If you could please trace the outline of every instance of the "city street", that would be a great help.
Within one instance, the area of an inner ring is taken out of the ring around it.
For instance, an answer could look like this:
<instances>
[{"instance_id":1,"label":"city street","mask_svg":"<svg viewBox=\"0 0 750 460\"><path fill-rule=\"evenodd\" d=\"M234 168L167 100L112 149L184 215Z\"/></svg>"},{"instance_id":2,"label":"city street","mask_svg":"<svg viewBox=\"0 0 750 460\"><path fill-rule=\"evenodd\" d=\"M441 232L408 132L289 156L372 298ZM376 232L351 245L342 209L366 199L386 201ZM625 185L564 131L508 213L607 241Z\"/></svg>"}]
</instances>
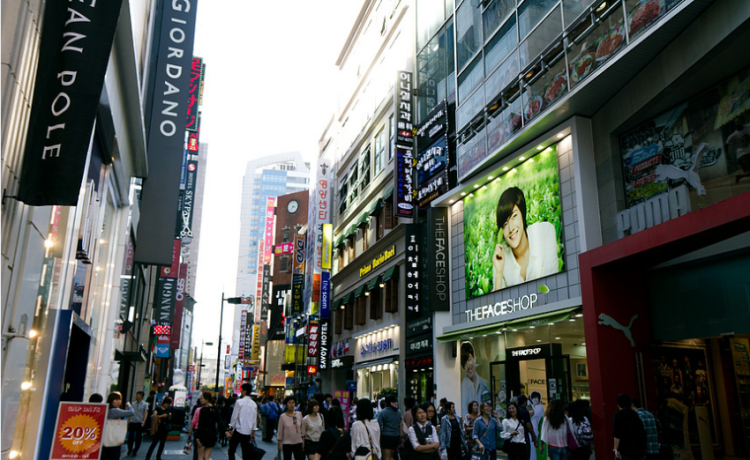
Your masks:
<instances>
[{"instance_id":1,"label":"city street","mask_svg":"<svg viewBox=\"0 0 750 460\"><path fill-rule=\"evenodd\" d=\"M182 433L180 440L167 440L161 460L192 460L193 454L188 455L183 453L183 449L187 439L187 434ZM258 447L267 451L262 460L273 460L276 455L277 449L276 443L269 443L262 440L260 431L256 431L256 443ZM144 460L146 456L150 442L150 438L144 437L144 440L136 456L126 456L127 447L123 445L121 459L125 460L129 459ZM227 454L228 447L222 447L218 444L213 450L211 456L211 460L228 460ZM235 458L242 459L242 454L241 447L239 447ZM156 453L152 453L152 460L156 459Z\"/></svg>"}]
</instances>

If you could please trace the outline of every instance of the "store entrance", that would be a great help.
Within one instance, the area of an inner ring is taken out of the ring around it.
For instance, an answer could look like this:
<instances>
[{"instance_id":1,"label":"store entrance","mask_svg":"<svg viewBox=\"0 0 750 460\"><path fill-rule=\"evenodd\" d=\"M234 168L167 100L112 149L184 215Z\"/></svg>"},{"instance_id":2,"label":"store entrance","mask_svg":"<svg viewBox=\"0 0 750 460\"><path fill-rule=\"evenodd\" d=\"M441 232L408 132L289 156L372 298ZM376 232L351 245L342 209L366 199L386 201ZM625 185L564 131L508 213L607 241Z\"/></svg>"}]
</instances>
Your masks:
<instances>
[{"instance_id":1,"label":"store entrance","mask_svg":"<svg viewBox=\"0 0 750 460\"><path fill-rule=\"evenodd\" d=\"M507 403L514 400L521 394L531 397L532 393L537 392L541 395L541 403L545 406L550 399L559 399L565 404L572 400L572 394L569 355L550 356L539 358L533 355L528 355L523 357L491 363L491 381L490 381L493 406L500 417L504 417ZM549 348L549 344L535 349ZM510 353L506 356L511 357Z\"/></svg>"}]
</instances>

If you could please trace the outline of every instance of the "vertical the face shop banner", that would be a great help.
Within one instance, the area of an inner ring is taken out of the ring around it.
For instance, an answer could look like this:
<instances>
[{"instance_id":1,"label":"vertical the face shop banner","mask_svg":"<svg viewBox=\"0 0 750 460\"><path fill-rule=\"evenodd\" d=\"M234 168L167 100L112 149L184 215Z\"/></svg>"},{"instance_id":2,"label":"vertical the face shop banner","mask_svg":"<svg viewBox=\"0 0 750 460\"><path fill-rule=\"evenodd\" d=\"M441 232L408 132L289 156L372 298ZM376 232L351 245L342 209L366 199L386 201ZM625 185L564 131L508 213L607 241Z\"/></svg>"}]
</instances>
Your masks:
<instances>
[{"instance_id":1,"label":"vertical the face shop banner","mask_svg":"<svg viewBox=\"0 0 750 460\"><path fill-rule=\"evenodd\" d=\"M148 178L144 181L138 233L139 240L136 252L136 261L140 263L166 265L171 261L171 241L174 237L175 213L178 203L181 168L187 119L188 93L193 53L197 0L175 0L160 3L160 31L154 43L157 54L153 64L154 73L149 80L149 93L152 110L148 127Z\"/></svg>"},{"instance_id":2,"label":"vertical the face shop banner","mask_svg":"<svg viewBox=\"0 0 750 460\"><path fill-rule=\"evenodd\" d=\"M17 198L28 205L62 205L73 206L77 204L93 127L103 86L106 70L121 7L121 0L112 0L96 2L50 1L46 2L37 71L19 188Z\"/></svg>"}]
</instances>

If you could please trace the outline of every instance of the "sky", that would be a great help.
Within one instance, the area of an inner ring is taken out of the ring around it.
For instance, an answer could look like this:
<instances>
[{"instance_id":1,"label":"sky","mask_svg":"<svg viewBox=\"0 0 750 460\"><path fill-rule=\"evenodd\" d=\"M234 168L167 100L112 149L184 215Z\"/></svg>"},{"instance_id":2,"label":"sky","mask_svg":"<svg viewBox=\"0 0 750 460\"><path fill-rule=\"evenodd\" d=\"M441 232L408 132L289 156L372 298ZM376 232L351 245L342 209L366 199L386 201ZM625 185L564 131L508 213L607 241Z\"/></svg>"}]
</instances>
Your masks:
<instances>
[{"instance_id":1,"label":"sky","mask_svg":"<svg viewBox=\"0 0 750 460\"><path fill-rule=\"evenodd\" d=\"M242 180L247 162L255 158L281 152L300 151L306 161L314 162L318 152L318 142L335 108L336 60L362 5L362 0L283 1L231 0L202 0L198 5L194 55L202 57L206 65L201 126L201 142L209 144L196 285L193 336L193 344L200 349L201 341L213 342L214 346L205 348L205 356L216 357L222 292L228 297L234 297L239 238ZM225 304L222 343L231 343L233 305Z\"/></svg>"}]
</instances>

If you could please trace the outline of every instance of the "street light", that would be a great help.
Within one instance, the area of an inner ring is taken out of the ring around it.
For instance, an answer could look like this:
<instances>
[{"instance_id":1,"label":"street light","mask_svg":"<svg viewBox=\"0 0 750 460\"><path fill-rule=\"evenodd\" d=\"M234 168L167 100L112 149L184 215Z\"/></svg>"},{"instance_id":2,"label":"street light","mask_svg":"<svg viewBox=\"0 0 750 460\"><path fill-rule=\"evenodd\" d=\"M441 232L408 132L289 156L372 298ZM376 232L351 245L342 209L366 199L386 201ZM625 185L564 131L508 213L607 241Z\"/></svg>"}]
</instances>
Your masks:
<instances>
[{"instance_id":1,"label":"street light","mask_svg":"<svg viewBox=\"0 0 750 460\"><path fill-rule=\"evenodd\" d=\"M202 373L203 363L202 365L203 351L204 345L212 346L214 342L208 342L202 341L199 368L198 386L200 391L201 382L202 378Z\"/></svg>"}]
</instances>

